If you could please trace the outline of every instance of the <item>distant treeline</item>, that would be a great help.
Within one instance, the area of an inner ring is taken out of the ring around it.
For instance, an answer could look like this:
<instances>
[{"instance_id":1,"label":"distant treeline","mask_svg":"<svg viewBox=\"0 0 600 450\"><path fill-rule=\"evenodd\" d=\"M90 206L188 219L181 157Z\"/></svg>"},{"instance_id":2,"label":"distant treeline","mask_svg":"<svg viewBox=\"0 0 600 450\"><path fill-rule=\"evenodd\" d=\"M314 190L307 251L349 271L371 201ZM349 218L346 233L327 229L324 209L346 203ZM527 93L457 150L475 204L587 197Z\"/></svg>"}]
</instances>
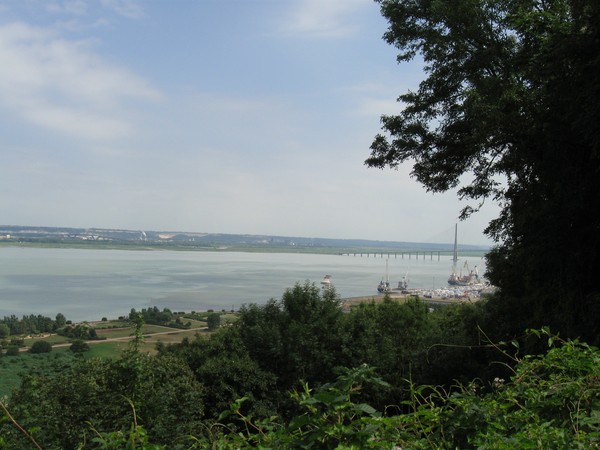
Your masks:
<instances>
[{"instance_id":1,"label":"distant treeline","mask_svg":"<svg viewBox=\"0 0 600 450\"><path fill-rule=\"evenodd\" d=\"M23 315L20 319L15 315L5 316L0 321L0 337L3 337L3 334L11 335L34 334L54 332L69 323L70 323L62 313L58 313L54 319L40 315Z\"/></svg>"},{"instance_id":2,"label":"distant treeline","mask_svg":"<svg viewBox=\"0 0 600 450\"><path fill-rule=\"evenodd\" d=\"M186 313L174 313L168 308L163 308L161 311L158 307L154 306L137 312L133 307L128 315L130 322L134 323L141 317L144 323L183 329L191 328L191 321L184 322L181 317Z\"/></svg>"}]
</instances>

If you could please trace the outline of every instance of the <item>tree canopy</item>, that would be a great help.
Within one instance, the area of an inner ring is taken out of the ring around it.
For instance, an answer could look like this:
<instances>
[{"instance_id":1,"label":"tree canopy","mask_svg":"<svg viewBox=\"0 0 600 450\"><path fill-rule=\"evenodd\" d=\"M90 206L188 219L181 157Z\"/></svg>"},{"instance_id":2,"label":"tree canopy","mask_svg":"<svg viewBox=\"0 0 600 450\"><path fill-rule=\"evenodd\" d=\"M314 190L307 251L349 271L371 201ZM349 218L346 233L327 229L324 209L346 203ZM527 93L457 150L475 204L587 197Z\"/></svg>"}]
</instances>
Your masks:
<instances>
[{"instance_id":1,"label":"tree canopy","mask_svg":"<svg viewBox=\"0 0 600 450\"><path fill-rule=\"evenodd\" d=\"M551 324L569 334L595 339L599 333L592 317L598 317L599 293L595 278L600 268L596 256L600 247L600 221L595 213L600 209L600 88L597 80L600 69L600 3L594 0L377 0L390 25L383 39L399 49L398 62L408 61L419 55L423 58L425 77L417 90L399 96L404 108L399 115L382 117L383 133L375 137L366 164L371 167L394 168L405 162L413 162L412 174L428 191L441 192L457 188L459 197L471 203L460 212L465 219L490 198L502 207L500 215L489 224L485 232L499 244L490 255L488 278L501 288L504 298L516 299L511 305L520 304L520 313L531 318L531 325Z\"/></svg>"},{"instance_id":2,"label":"tree canopy","mask_svg":"<svg viewBox=\"0 0 600 450\"><path fill-rule=\"evenodd\" d=\"M50 342L46 341L35 341L29 350L30 353L48 353L52 351L52 345Z\"/></svg>"}]
</instances>

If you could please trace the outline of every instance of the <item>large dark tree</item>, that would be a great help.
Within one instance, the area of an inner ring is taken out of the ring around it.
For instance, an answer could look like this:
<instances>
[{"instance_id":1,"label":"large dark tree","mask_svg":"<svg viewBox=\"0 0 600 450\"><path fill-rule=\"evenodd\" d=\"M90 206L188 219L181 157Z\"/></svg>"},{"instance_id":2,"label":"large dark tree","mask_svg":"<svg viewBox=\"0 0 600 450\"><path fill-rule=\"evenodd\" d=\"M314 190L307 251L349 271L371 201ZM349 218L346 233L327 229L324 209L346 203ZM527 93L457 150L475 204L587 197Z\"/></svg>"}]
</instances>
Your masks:
<instances>
[{"instance_id":1,"label":"large dark tree","mask_svg":"<svg viewBox=\"0 0 600 450\"><path fill-rule=\"evenodd\" d=\"M286 290L280 301L272 300L261 306L251 305L240 309L240 317L236 325L252 358L264 369L276 375L278 388L281 392L287 392L298 384L298 380L309 380L314 383L321 383L334 378L334 369L339 357L341 338L338 328L342 313L335 289L322 290L315 285L307 282L303 285L297 284L292 288Z\"/></svg>"},{"instance_id":2,"label":"large dark tree","mask_svg":"<svg viewBox=\"0 0 600 450\"><path fill-rule=\"evenodd\" d=\"M597 278L600 273L600 76L600 2L596 0L377 0L390 26L383 39L400 49L399 62L422 56L426 74L417 91L399 96L404 108L398 116L382 116L384 133L375 138L366 164L374 168L395 167L404 162L413 162L412 175L430 191L441 192L456 188L460 197L472 203L460 213L464 219L489 198L501 204L501 215L490 223L485 232L499 244L489 256L489 279L501 289L503 305L496 305L500 315L512 312L519 326L548 324L568 334L597 340L600 296Z\"/></svg>"}]
</instances>

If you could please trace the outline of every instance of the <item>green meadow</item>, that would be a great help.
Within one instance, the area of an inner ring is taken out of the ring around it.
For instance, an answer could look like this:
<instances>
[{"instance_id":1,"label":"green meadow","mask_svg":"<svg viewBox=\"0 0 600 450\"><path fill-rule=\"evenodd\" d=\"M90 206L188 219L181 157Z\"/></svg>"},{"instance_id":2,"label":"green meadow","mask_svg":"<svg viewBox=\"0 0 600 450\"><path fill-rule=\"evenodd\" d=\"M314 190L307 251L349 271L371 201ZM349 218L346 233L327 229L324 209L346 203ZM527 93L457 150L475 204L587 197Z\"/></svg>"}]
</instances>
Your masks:
<instances>
[{"instance_id":1,"label":"green meadow","mask_svg":"<svg viewBox=\"0 0 600 450\"><path fill-rule=\"evenodd\" d=\"M30 373L40 374L49 373L54 373L69 367L75 358L97 358L116 359L129 347L129 343L134 333L134 328L127 321L119 320L107 320L87 323L95 329L100 339L87 341L90 349L81 355L77 355L70 351L71 339L57 334L45 334L23 337L23 346L17 356L10 356L0 351L0 398L6 398L19 384L24 376ZM209 313L194 313L194 318L184 319L191 324L190 329L180 329L157 325L144 324L142 330L143 339L139 350L145 353L156 354L156 346L159 341L165 345L179 343L185 338L192 339L198 334L208 335L206 319ZM35 341L46 341L52 345L52 350L48 353L33 354L28 351ZM225 313L222 316L222 324L235 321L235 314Z\"/></svg>"}]
</instances>

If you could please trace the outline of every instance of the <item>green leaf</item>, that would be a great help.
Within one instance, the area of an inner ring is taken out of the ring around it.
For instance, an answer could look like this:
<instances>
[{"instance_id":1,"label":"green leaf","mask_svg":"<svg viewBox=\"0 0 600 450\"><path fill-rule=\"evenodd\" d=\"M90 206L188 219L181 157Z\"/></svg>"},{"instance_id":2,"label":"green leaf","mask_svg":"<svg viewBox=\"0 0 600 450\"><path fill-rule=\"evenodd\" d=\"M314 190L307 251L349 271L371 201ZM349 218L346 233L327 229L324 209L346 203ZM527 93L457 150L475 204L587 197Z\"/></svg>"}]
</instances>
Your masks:
<instances>
[{"instance_id":1,"label":"green leaf","mask_svg":"<svg viewBox=\"0 0 600 450\"><path fill-rule=\"evenodd\" d=\"M376 409L369 405L364 403L359 404L355 405L355 408L369 415L373 415L377 414L378 411Z\"/></svg>"}]
</instances>

